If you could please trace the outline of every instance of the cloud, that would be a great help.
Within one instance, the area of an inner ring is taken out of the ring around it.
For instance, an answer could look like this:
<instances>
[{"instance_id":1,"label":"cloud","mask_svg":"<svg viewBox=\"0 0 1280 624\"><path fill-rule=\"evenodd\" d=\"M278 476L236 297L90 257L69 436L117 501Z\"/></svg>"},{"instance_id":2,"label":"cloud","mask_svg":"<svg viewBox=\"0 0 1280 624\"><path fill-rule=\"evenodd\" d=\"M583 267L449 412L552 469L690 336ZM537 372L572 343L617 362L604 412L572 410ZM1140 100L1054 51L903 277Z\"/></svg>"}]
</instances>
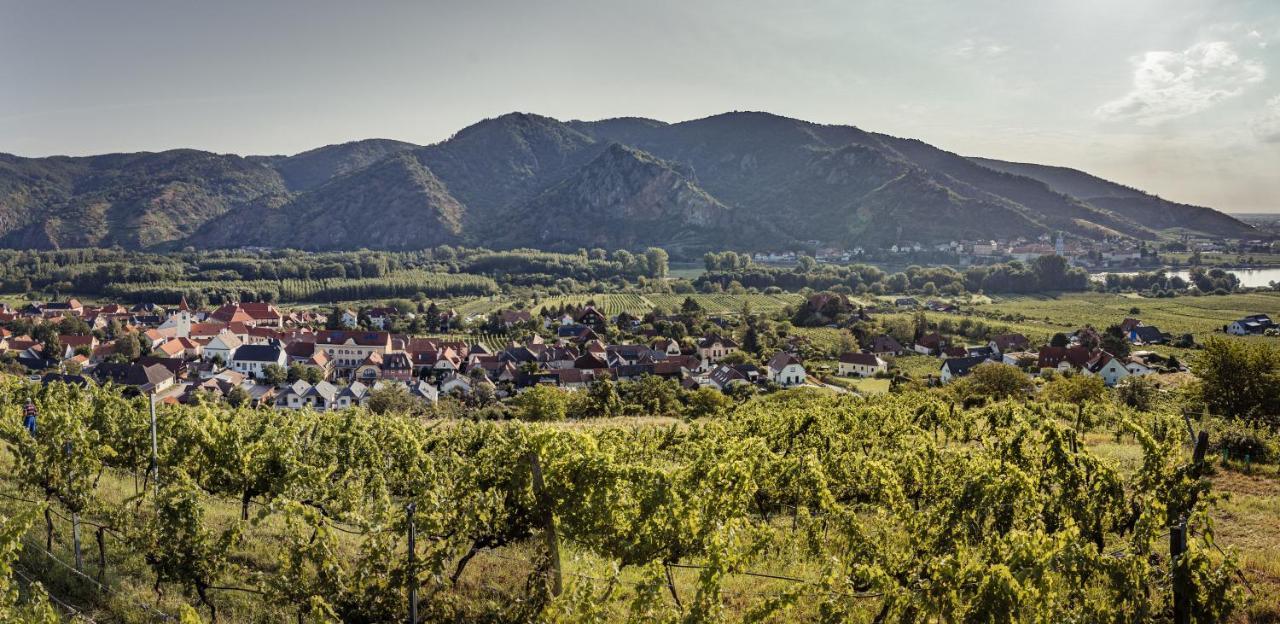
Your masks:
<instances>
[{"instance_id":1,"label":"cloud","mask_svg":"<svg viewBox=\"0 0 1280 624\"><path fill-rule=\"evenodd\" d=\"M964 59L994 58L1000 56L1009 51L1010 47L988 38L966 38L950 49L949 54Z\"/></svg>"},{"instance_id":2,"label":"cloud","mask_svg":"<svg viewBox=\"0 0 1280 624\"><path fill-rule=\"evenodd\" d=\"M1256 137L1261 141L1267 143L1280 143L1280 94L1267 101L1265 110L1253 119L1251 126Z\"/></svg>"},{"instance_id":3,"label":"cloud","mask_svg":"<svg viewBox=\"0 0 1280 624\"><path fill-rule=\"evenodd\" d=\"M1225 100L1240 95L1247 86L1262 81L1266 74L1265 67L1259 62L1241 57L1230 43L1223 41L1198 43L1181 52L1151 51L1132 59L1134 67L1133 88L1128 94L1099 106L1094 113L1104 120L1133 120L1140 125L1153 125L1194 114Z\"/></svg>"}]
</instances>

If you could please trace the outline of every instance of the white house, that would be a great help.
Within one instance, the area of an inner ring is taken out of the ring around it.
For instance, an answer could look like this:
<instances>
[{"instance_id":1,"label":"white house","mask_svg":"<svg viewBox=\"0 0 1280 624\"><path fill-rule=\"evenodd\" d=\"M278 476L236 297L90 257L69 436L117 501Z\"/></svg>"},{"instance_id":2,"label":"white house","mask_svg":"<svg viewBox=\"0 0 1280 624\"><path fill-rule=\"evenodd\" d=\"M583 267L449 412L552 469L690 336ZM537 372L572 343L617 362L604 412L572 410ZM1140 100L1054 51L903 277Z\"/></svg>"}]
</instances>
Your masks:
<instances>
[{"instance_id":1,"label":"white house","mask_svg":"<svg viewBox=\"0 0 1280 624\"><path fill-rule=\"evenodd\" d=\"M801 362L794 356L785 352L779 352L768 361L767 370L770 379L782 386L791 386L803 384L807 378L807 374Z\"/></svg>"},{"instance_id":2,"label":"white house","mask_svg":"<svg viewBox=\"0 0 1280 624\"><path fill-rule=\"evenodd\" d=\"M848 376L869 377L887 370L887 363L875 354L871 353L864 353L850 352L840 356L838 363L838 374L842 376Z\"/></svg>"},{"instance_id":3,"label":"white house","mask_svg":"<svg viewBox=\"0 0 1280 624\"><path fill-rule=\"evenodd\" d=\"M272 364L284 367L287 361L287 354L278 342L264 345L242 345L234 351L229 367L238 372L243 373L252 378L257 378L261 377L266 367Z\"/></svg>"},{"instance_id":4,"label":"white house","mask_svg":"<svg viewBox=\"0 0 1280 624\"><path fill-rule=\"evenodd\" d=\"M204 360L211 361L218 358L225 364L229 364L232 360L237 349L242 346L242 342L235 334L228 332L222 332L212 338L208 344L204 346L202 356Z\"/></svg>"},{"instance_id":5,"label":"white house","mask_svg":"<svg viewBox=\"0 0 1280 624\"><path fill-rule=\"evenodd\" d=\"M353 310L348 308L343 310L340 317L340 322L342 326L349 329L353 329L357 327L359 323L358 314Z\"/></svg>"},{"instance_id":6,"label":"white house","mask_svg":"<svg viewBox=\"0 0 1280 624\"><path fill-rule=\"evenodd\" d=\"M1227 328L1227 332L1234 335L1247 335L1264 333L1268 329L1276 326L1267 314L1255 314L1232 322Z\"/></svg>"},{"instance_id":7,"label":"white house","mask_svg":"<svg viewBox=\"0 0 1280 624\"><path fill-rule=\"evenodd\" d=\"M1106 386L1114 386L1121 380L1132 375L1124 362L1106 353L1102 352L1082 369L1085 374L1098 376L1102 378Z\"/></svg>"}]
</instances>

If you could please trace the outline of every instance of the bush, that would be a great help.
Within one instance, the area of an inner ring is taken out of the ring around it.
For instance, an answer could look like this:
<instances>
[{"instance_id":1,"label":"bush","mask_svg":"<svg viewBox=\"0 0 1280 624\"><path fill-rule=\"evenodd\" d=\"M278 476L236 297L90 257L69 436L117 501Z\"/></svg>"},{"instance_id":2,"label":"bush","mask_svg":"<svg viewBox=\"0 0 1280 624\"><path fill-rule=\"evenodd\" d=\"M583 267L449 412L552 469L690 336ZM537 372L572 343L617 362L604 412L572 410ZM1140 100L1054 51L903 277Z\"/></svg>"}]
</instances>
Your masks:
<instances>
[{"instance_id":1,"label":"bush","mask_svg":"<svg viewBox=\"0 0 1280 624\"><path fill-rule=\"evenodd\" d=\"M1247 457L1251 463L1272 464L1280 460L1280 438L1266 427L1218 418L1214 418L1205 426L1210 432L1209 452L1215 454L1226 454L1229 459L1242 460Z\"/></svg>"},{"instance_id":2,"label":"bush","mask_svg":"<svg viewBox=\"0 0 1280 624\"><path fill-rule=\"evenodd\" d=\"M1106 386L1101 378L1093 375L1072 375L1068 376L1056 376L1046 383L1040 394L1046 401L1077 404L1101 401L1106 395Z\"/></svg>"},{"instance_id":3,"label":"bush","mask_svg":"<svg viewBox=\"0 0 1280 624\"><path fill-rule=\"evenodd\" d=\"M1130 376L1120 381L1116 387L1116 399L1121 403L1140 411L1149 411L1154 404L1157 390L1153 381L1144 376Z\"/></svg>"}]
</instances>

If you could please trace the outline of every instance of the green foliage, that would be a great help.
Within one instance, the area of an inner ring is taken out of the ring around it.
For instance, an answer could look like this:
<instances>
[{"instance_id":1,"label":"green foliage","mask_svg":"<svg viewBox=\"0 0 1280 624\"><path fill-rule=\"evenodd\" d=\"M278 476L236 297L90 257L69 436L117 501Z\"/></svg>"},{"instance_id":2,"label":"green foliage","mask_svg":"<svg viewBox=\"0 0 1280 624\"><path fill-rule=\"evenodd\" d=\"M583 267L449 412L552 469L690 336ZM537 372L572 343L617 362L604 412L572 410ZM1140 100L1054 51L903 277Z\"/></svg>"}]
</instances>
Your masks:
<instances>
[{"instance_id":1,"label":"green foliage","mask_svg":"<svg viewBox=\"0 0 1280 624\"><path fill-rule=\"evenodd\" d=\"M520 393L514 402L517 417L523 420L533 422L556 421L565 420L568 411L569 401L569 394L553 386L545 385L537 385Z\"/></svg>"},{"instance_id":2,"label":"green foliage","mask_svg":"<svg viewBox=\"0 0 1280 624\"><path fill-rule=\"evenodd\" d=\"M144 487L133 502L96 516L115 527L146 566L136 583L178 588L213 614L235 608L267 621L396 621L406 614L405 584L418 585L424 621L727 621L765 621L814 616L830 621L911 621L1152 621L1167 617L1169 605L1166 526L1184 516L1194 529L1187 556L1177 563L1200 621L1227 621L1241 602L1234 559L1216 556L1208 514L1216 500L1200 467L1186 465L1180 419L1098 406L1142 447L1139 465L1129 471L1091 453L1062 421L1075 416L1071 406L1001 401L973 411L948 407L933 393L906 393L868 399L809 391L782 391L673 427L649 428L458 420L442 424L357 410L335 412L231 410L221 406L164 406L159 417L160 492ZM145 402L122 400L114 389L38 388L10 379L0 389L0 424L18 476L76 472L46 464L58 461L128 474L145 468L149 437ZM58 446L18 427L21 404L29 397L51 414L51 431L96 443L90 460L22 451L26 447ZM575 556L566 558L568 591L557 598L545 594L547 568L527 552L541 552L545 512ZM674 383L649 378L616 387L620 400L659 413L680 403ZM520 416L545 420L563 419L570 399L564 391L540 385L517 400ZM406 564L404 504L416 503L417 568ZM691 565L676 602L667 584L668 564ZM743 574L755 570L801 580L752 579L749 593L729 592ZM504 566L470 574L468 566L492 555ZM223 498L241 502L240 517L225 517ZM538 462L546 487L533 490L532 457ZM234 602L217 587L240 587ZM89 509L101 493L84 488ZM470 588L483 573L484 596ZM593 393L612 404L603 385Z\"/></svg>"},{"instance_id":3,"label":"green foliage","mask_svg":"<svg viewBox=\"0 0 1280 624\"><path fill-rule=\"evenodd\" d=\"M1229 418L1267 422L1273 427L1280 423L1280 371L1280 349L1265 343L1244 341L1227 338L1211 337L1205 341L1205 346L1194 361L1193 370L1200 379L1204 402L1211 413Z\"/></svg>"},{"instance_id":4,"label":"green foliage","mask_svg":"<svg viewBox=\"0 0 1280 624\"><path fill-rule=\"evenodd\" d=\"M1056 376L1042 387L1040 395L1045 401L1082 405L1088 403L1103 401L1106 395L1106 386L1100 376L1077 374Z\"/></svg>"}]
</instances>

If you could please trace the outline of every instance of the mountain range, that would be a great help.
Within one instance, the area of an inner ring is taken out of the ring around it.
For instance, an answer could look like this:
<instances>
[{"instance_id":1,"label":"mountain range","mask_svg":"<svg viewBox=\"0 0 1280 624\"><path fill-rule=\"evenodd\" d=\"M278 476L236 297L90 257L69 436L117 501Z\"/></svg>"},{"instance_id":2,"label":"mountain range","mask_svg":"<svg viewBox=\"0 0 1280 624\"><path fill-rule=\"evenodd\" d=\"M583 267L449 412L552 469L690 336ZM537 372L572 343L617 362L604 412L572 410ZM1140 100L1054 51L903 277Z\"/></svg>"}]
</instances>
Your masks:
<instances>
[{"instance_id":1,"label":"mountain range","mask_svg":"<svg viewBox=\"0 0 1280 624\"><path fill-rule=\"evenodd\" d=\"M1255 228L1213 209L1177 203L1073 169L962 156L921 142L839 125L823 125L759 112L735 112L679 123L633 118L564 122L535 114L513 113L477 123L432 146L376 139L326 146L290 156L242 156L184 149L163 152L29 158L0 154L0 247L45 249L104 246L151 249L258 246L322 250L355 249L414 249L443 244L553 249L664 247L680 256L712 249L766 250L792 248L799 240L848 247L1028 236L1057 232L1081 238L1129 237L1148 240L1183 233L1222 237L1251 237Z\"/></svg>"}]
</instances>

